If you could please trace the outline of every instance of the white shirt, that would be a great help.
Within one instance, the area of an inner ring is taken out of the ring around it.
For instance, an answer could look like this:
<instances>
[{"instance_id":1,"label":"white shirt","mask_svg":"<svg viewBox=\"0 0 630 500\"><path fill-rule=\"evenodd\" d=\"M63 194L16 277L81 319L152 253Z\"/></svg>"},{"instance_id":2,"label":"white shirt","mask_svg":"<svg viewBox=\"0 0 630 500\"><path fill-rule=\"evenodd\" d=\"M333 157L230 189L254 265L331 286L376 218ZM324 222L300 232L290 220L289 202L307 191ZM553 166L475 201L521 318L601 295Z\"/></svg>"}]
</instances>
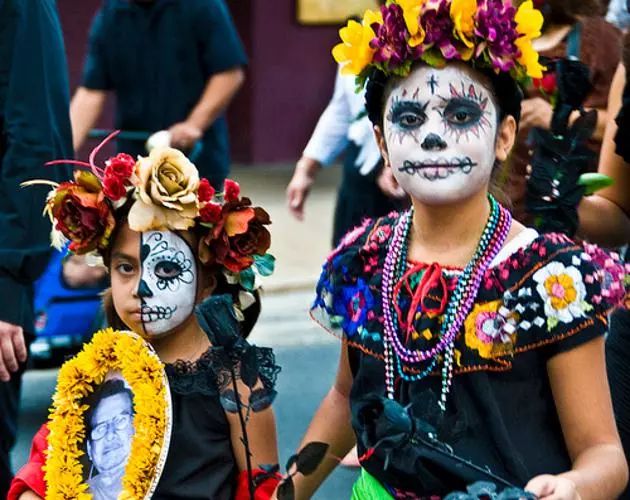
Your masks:
<instances>
[{"instance_id":1,"label":"white shirt","mask_svg":"<svg viewBox=\"0 0 630 500\"><path fill-rule=\"evenodd\" d=\"M344 76L338 71L336 76L334 92L331 100L322 114L304 151L303 156L316 160L325 166L331 165L352 141L361 149L354 164L363 175L370 173L382 158L373 134L372 125L366 113L364 100L365 92L355 93L355 79L353 75Z\"/></svg>"}]
</instances>

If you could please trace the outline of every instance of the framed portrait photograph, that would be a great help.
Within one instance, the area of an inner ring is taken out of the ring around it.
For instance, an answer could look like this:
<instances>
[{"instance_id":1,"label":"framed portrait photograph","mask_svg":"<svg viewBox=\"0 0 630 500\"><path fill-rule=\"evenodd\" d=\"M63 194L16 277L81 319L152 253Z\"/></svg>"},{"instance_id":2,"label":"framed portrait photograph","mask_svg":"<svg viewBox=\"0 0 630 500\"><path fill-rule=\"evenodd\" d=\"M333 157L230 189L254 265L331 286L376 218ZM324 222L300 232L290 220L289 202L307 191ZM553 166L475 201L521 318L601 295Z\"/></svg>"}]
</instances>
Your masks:
<instances>
[{"instance_id":1,"label":"framed portrait photograph","mask_svg":"<svg viewBox=\"0 0 630 500\"><path fill-rule=\"evenodd\" d=\"M167 456L172 425L170 393L163 365L148 343L134 333L109 329L97 333L78 355L65 363L60 370L49 423L48 449L45 470L48 498L79 498L86 493L96 500L116 500L120 498L150 498L160 478Z\"/></svg>"},{"instance_id":2,"label":"framed portrait photograph","mask_svg":"<svg viewBox=\"0 0 630 500\"><path fill-rule=\"evenodd\" d=\"M309 25L342 25L350 16L359 16L363 14L366 9L375 9L378 5L376 0L297 0L297 19L300 24Z\"/></svg>"}]
</instances>

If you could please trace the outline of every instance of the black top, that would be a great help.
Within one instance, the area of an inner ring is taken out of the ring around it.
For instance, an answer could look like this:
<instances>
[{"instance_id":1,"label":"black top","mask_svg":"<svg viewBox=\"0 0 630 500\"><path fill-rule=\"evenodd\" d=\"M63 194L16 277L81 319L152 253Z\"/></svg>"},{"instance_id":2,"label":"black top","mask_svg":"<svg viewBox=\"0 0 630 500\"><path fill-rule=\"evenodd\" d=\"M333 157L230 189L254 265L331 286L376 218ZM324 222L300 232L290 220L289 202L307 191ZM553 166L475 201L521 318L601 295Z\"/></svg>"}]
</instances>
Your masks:
<instances>
[{"instance_id":1,"label":"black top","mask_svg":"<svg viewBox=\"0 0 630 500\"><path fill-rule=\"evenodd\" d=\"M221 500L233 498L237 469L232 449L230 428L225 411L235 413L234 381L238 380L247 385L261 384L248 398L238 396L243 405L249 405L254 412L268 408L275 396L275 382L280 369L275 363L275 357L271 349L251 345L238 334L239 326L233 315L231 301L223 296L212 296L196 309L198 320L213 344L196 362L179 361L166 366L172 401L172 432L169 450L164 469L153 498L164 500L168 499Z\"/></svg>"},{"instance_id":2,"label":"black top","mask_svg":"<svg viewBox=\"0 0 630 500\"><path fill-rule=\"evenodd\" d=\"M417 421L413 431L399 422L385 399L382 296L381 289L385 254L399 215L393 214L354 230L327 260L318 287L318 295L313 308L313 316L348 342L353 381L350 400L362 467L391 489L422 495L441 494L463 487L452 478L460 472L439 468L417 457L421 455L413 434L421 428L436 437L436 442L450 446L455 454L521 487L537 474L566 472L571 465L560 427L545 364L552 357L606 333L606 311L623 296L623 266L592 245L584 248L560 235L537 236L531 229L496 259L484 277L474 305L455 341L454 379L444 415L436 404L441 390L441 360L428 377L412 382L405 381L396 369L395 398ZM417 285L426 273L437 277L423 295L422 306L439 310L434 314L421 312L415 317L414 328L405 346L423 351L437 344L442 316L442 297L450 297L461 271L408 262L417 270L400 290L400 317L406 318L411 301L409 291L423 288ZM402 362L403 372L408 376L427 368L427 363L411 366Z\"/></svg>"},{"instance_id":3,"label":"black top","mask_svg":"<svg viewBox=\"0 0 630 500\"><path fill-rule=\"evenodd\" d=\"M0 320L22 326L28 332L33 332L33 318L31 284L45 269L50 250L50 222L41 215L48 187L20 188L20 182L42 178L60 181L70 177L70 169L63 167L45 167L44 163L52 159L73 157L69 113L69 94L66 60L61 29L54 0L0 0L0 289L2 293L0 304Z\"/></svg>"},{"instance_id":4,"label":"black top","mask_svg":"<svg viewBox=\"0 0 630 500\"><path fill-rule=\"evenodd\" d=\"M116 127L124 130L153 132L164 129L186 119L201 97L208 80L212 75L245 65L247 61L245 53L224 0L157 0L145 4L128 0L104 0L103 5L93 19L83 77L83 85L89 89L110 90L117 94ZM220 186L228 172L229 158L227 127L225 119L221 115L208 129L204 135L202 152L195 162L202 176L207 177L213 185ZM132 154L146 154L143 141L120 141L118 143L119 150Z\"/></svg>"},{"instance_id":5,"label":"black top","mask_svg":"<svg viewBox=\"0 0 630 500\"><path fill-rule=\"evenodd\" d=\"M215 373L217 349L213 347L208 350L196 363L188 363L180 362L166 366L172 398L172 435L167 459L164 470L153 498L160 499L176 498L187 499L229 499L233 497L234 482L237 472L231 445L229 425L221 403Z\"/></svg>"}]
</instances>

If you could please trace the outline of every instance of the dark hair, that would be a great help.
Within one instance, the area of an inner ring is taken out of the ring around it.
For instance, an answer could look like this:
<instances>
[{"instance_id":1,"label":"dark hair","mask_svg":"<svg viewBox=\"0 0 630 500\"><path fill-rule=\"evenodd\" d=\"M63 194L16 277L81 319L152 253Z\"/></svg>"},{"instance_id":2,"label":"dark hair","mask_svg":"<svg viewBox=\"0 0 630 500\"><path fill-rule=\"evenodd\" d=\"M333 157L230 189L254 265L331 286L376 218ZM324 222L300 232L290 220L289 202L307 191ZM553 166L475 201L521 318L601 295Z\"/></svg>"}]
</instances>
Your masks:
<instances>
[{"instance_id":1,"label":"dark hair","mask_svg":"<svg viewBox=\"0 0 630 500\"><path fill-rule=\"evenodd\" d=\"M122 379L109 379L99 386L90 394L84 398L83 404L89 406L85 413L84 419L86 427L86 431L91 428L91 422L94 414L99 403L106 398L119 394L124 394L128 396L130 400L132 412L133 414L133 392L127 387ZM86 435L89 439L89 432L86 432Z\"/></svg>"},{"instance_id":2,"label":"dark hair","mask_svg":"<svg viewBox=\"0 0 630 500\"><path fill-rule=\"evenodd\" d=\"M544 19L543 30L552 25L571 25L578 21L580 16L598 16L602 14L602 3L598 0L546 0L540 9L542 11Z\"/></svg>"}]
</instances>

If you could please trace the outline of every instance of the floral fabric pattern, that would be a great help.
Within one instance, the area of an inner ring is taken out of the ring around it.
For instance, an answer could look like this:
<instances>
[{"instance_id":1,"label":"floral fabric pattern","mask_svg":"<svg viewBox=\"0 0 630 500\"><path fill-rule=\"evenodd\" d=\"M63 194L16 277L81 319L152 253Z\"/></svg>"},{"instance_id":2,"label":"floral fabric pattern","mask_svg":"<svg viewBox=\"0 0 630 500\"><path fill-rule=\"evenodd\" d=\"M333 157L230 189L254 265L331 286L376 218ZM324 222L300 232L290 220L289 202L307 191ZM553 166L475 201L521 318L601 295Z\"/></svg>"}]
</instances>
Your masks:
<instances>
[{"instance_id":1,"label":"floral fabric pattern","mask_svg":"<svg viewBox=\"0 0 630 500\"><path fill-rule=\"evenodd\" d=\"M545 233L496 264L486 272L475 304L455 342L455 374L476 371L504 371L510 369L515 356L530 350L553 344L561 345L569 336L579 343L606 333L606 313L621 302L625 295L623 283L627 271L614 254L609 255L593 245L578 245L565 236ZM317 287L317 295L311 310L312 317L330 331L364 353L379 359L383 358L383 316L381 296L383 265L392 231L400 215L393 213L376 221L369 221L354 230L327 259ZM462 270L441 268L436 264L408 263L408 269L415 269L398 288L396 314L399 325L408 317L414 286L422 280L425 273L441 273L441 279L431 280L437 285L429 287L422 299L410 335L400 335L407 348L428 350L439 341L438 334L442 316L434 311L450 297ZM410 375L424 368L407 366L401 368Z\"/></svg>"}]
</instances>

